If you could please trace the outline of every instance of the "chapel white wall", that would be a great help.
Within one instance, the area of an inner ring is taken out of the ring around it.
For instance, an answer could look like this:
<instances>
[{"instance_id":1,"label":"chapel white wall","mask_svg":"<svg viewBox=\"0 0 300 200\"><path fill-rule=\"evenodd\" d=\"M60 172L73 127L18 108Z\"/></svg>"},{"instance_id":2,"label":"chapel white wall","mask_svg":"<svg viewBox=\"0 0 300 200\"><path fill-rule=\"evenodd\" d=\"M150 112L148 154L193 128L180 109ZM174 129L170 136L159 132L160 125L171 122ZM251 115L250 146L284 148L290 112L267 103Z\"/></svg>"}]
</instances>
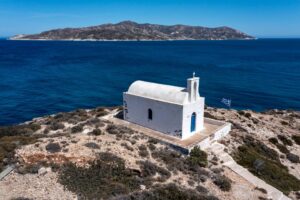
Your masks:
<instances>
[{"instance_id":1,"label":"chapel white wall","mask_svg":"<svg viewBox=\"0 0 300 200\"><path fill-rule=\"evenodd\" d=\"M134 95L127 93L123 93L124 107L127 107L127 114L124 109L124 119L130 122L135 123L142 126L165 133L170 135L177 136L177 137L182 134L182 129L183 121L182 123L183 110L183 106L178 104L170 103ZM148 108L152 109L153 115L152 121L148 119Z\"/></svg>"}]
</instances>

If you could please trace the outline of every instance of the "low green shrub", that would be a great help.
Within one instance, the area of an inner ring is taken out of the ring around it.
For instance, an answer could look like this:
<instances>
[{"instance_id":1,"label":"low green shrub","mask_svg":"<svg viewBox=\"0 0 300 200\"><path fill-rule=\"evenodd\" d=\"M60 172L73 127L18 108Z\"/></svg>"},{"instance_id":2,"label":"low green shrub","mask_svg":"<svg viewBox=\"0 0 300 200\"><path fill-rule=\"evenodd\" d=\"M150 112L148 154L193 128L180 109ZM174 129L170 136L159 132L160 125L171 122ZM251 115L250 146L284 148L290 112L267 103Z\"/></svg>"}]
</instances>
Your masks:
<instances>
[{"instance_id":1,"label":"low green shrub","mask_svg":"<svg viewBox=\"0 0 300 200\"><path fill-rule=\"evenodd\" d=\"M295 142L296 144L300 145L300 135L293 135L292 138Z\"/></svg>"},{"instance_id":2,"label":"low green shrub","mask_svg":"<svg viewBox=\"0 0 300 200\"><path fill-rule=\"evenodd\" d=\"M71 132L74 133L78 133L83 131L83 127L80 123L79 125L74 126L71 128Z\"/></svg>"},{"instance_id":3,"label":"low green shrub","mask_svg":"<svg viewBox=\"0 0 300 200\"><path fill-rule=\"evenodd\" d=\"M255 187L255 190L257 190L265 194L267 194L267 191L263 188Z\"/></svg>"},{"instance_id":4,"label":"low green shrub","mask_svg":"<svg viewBox=\"0 0 300 200\"><path fill-rule=\"evenodd\" d=\"M295 192L296 199L300 199L300 191L296 191L298 192Z\"/></svg>"},{"instance_id":5,"label":"low green shrub","mask_svg":"<svg viewBox=\"0 0 300 200\"><path fill-rule=\"evenodd\" d=\"M48 127L46 128L45 128L43 132L44 134L48 134L50 132L50 128Z\"/></svg>"},{"instance_id":6,"label":"low green shrub","mask_svg":"<svg viewBox=\"0 0 300 200\"><path fill-rule=\"evenodd\" d=\"M220 174L225 170L222 168L213 168L210 170L216 174Z\"/></svg>"},{"instance_id":7,"label":"low green shrub","mask_svg":"<svg viewBox=\"0 0 300 200\"><path fill-rule=\"evenodd\" d=\"M125 147L127 150L132 151L134 150L134 148L130 146L130 145L125 142L120 144L122 145L121 146Z\"/></svg>"},{"instance_id":8,"label":"low green shrub","mask_svg":"<svg viewBox=\"0 0 300 200\"><path fill-rule=\"evenodd\" d=\"M108 114L108 110L107 112L106 108L102 107L98 107L100 108L93 109L91 112L91 114L97 116L95 117L100 117L104 116Z\"/></svg>"},{"instance_id":9,"label":"low green shrub","mask_svg":"<svg viewBox=\"0 0 300 200\"><path fill-rule=\"evenodd\" d=\"M94 129L94 130L88 133L88 135L93 135L98 136L103 134L101 130L99 129Z\"/></svg>"},{"instance_id":10,"label":"low green shrub","mask_svg":"<svg viewBox=\"0 0 300 200\"><path fill-rule=\"evenodd\" d=\"M200 185L199 184L196 188L197 191L201 193L208 193L209 191L204 187Z\"/></svg>"},{"instance_id":11,"label":"low green shrub","mask_svg":"<svg viewBox=\"0 0 300 200\"><path fill-rule=\"evenodd\" d=\"M156 148L155 144L151 143L148 143L148 148L152 151L154 151Z\"/></svg>"},{"instance_id":12,"label":"low green shrub","mask_svg":"<svg viewBox=\"0 0 300 200\"><path fill-rule=\"evenodd\" d=\"M188 158L187 159L188 162L190 166L195 166L206 167L208 163L207 158L207 153L203 151L197 146L193 148L190 153Z\"/></svg>"},{"instance_id":13,"label":"low green shrub","mask_svg":"<svg viewBox=\"0 0 300 200\"><path fill-rule=\"evenodd\" d=\"M194 186L195 185L195 181L193 180L188 180L187 182L189 186Z\"/></svg>"},{"instance_id":14,"label":"low green shrub","mask_svg":"<svg viewBox=\"0 0 300 200\"><path fill-rule=\"evenodd\" d=\"M259 196L258 199L261 200L269 200L269 198L267 198Z\"/></svg>"},{"instance_id":15,"label":"low green shrub","mask_svg":"<svg viewBox=\"0 0 300 200\"><path fill-rule=\"evenodd\" d=\"M245 111L241 110L239 110L238 113L240 115L245 115Z\"/></svg>"},{"instance_id":16,"label":"low green shrub","mask_svg":"<svg viewBox=\"0 0 300 200\"><path fill-rule=\"evenodd\" d=\"M149 155L149 153L147 149L146 145L143 144L138 147L139 151L139 155L142 157L148 157Z\"/></svg>"},{"instance_id":17,"label":"low green shrub","mask_svg":"<svg viewBox=\"0 0 300 200\"><path fill-rule=\"evenodd\" d=\"M4 126L0 127L0 138L6 136L13 136L26 135L31 134L40 129L42 127L39 124L35 123L31 123L27 124L17 125L8 126Z\"/></svg>"},{"instance_id":18,"label":"low green shrub","mask_svg":"<svg viewBox=\"0 0 300 200\"><path fill-rule=\"evenodd\" d=\"M83 167L77 166L72 163L68 163L62 166L62 168L59 173L59 177L58 181L67 189L79 195L84 199L108 199L115 196L128 194L139 189L140 181L141 181L133 171L125 167L125 161L122 159L110 153L99 153L99 158L92 162L91 162L89 167Z\"/></svg>"},{"instance_id":19,"label":"low green shrub","mask_svg":"<svg viewBox=\"0 0 300 200\"><path fill-rule=\"evenodd\" d=\"M283 154L288 154L290 151L286 148L287 147L279 143L277 143L276 146L280 152L285 153Z\"/></svg>"},{"instance_id":20,"label":"low green shrub","mask_svg":"<svg viewBox=\"0 0 300 200\"><path fill-rule=\"evenodd\" d=\"M90 118L86 110L81 109L70 112L60 113L59 113L54 116L49 116L46 122L46 124L50 125L53 124L61 124L65 122L67 122L71 124L76 124L80 122L82 122Z\"/></svg>"},{"instance_id":21,"label":"low green shrub","mask_svg":"<svg viewBox=\"0 0 300 200\"><path fill-rule=\"evenodd\" d=\"M289 125L289 123L285 121L282 120L281 123L283 125Z\"/></svg>"},{"instance_id":22,"label":"low green shrub","mask_svg":"<svg viewBox=\"0 0 300 200\"><path fill-rule=\"evenodd\" d=\"M127 196L120 197L119 200L140 200L144 199L151 200L203 200L218 200L218 198L214 196L203 193L200 193L196 190L187 189L180 187L175 184L159 185L159 184L154 186L151 190L147 190L140 192L135 192Z\"/></svg>"},{"instance_id":23,"label":"low green shrub","mask_svg":"<svg viewBox=\"0 0 300 200\"><path fill-rule=\"evenodd\" d=\"M61 151L61 147L60 147L59 143L54 143L50 142L50 143L45 146L47 147L45 147L48 152L52 153L56 153Z\"/></svg>"},{"instance_id":24,"label":"low green shrub","mask_svg":"<svg viewBox=\"0 0 300 200\"><path fill-rule=\"evenodd\" d=\"M283 135L278 135L278 137L284 145L292 146L293 144L293 142L285 136Z\"/></svg>"},{"instance_id":25,"label":"low green shrub","mask_svg":"<svg viewBox=\"0 0 300 200\"><path fill-rule=\"evenodd\" d=\"M154 151L152 151L152 157L157 160L162 161L166 164L168 170L173 171L181 171L183 172L187 170L188 168L187 164L186 166L186 161L179 152L165 148L166 149L158 149Z\"/></svg>"},{"instance_id":26,"label":"low green shrub","mask_svg":"<svg viewBox=\"0 0 300 200\"><path fill-rule=\"evenodd\" d=\"M57 130L64 129L64 127L65 127L63 123L59 122L54 122L52 123L51 123L49 128L52 130L56 131Z\"/></svg>"},{"instance_id":27,"label":"low green shrub","mask_svg":"<svg viewBox=\"0 0 300 200\"><path fill-rule=\"evenodd\" d=\"M251 136L247 135L247 136L243 138L243 142L245 143L246 147L250 147L260 154L273 160L279 160L279 154L274 150L268 147L268 146L261 142L256 140ZM241 148L243 147L242 145Z\"/></svg>"},{"instance_id":28,"label":"low green shrub","mask_svg":"<svg viewBox=\"0 0 300 200\"><path fill-rule=\"evenodd\" d=\"M140 166L142 171L141 172L141 176L144 177L151 177L157 174L158 173L161 177L160 181L168 179L171 175L171 173L169 171L164 168L160 167L153 163L149 161L139 161L138 163Z\"/></svg>"},{"instance_id":29,"label":"low green shrub","mask_svg":"<svg viewBox=\"0 0 300 200\"><path fill-rule=\"evenodd\" d=\"M278 139L274 137L270 138L269 137L268 141L276 145L278 143Z\"/></svg>"},{"instance_id":30,"label":"low green shrub","mask_svg":"<svg viewBox=\"0 0 300 200\"><path fill-rule=\"evenodd\" d=\"M258 124L259 123L259 119L255 118L252 118L252 122L255 124Z\"/></svg>"},{"instance_id":31,"label":"low green shrub","mask_svg":"<svg viewBox=\"0 0 300 200\"><path fill-rule=\"evenodd\" d=\"M92 149L100 149L100 146L97 144L93 142L89 142L84 145L85 146Z\"/></svg>"},{"instance_id":32,"label":"low green shrub","mask_svg":"<svg viewBox=\"0 0 300 200\"><path fill-rule=\"evenodd\" d=\"M237 161L237 163L249 169L250 173L251 172L268 183L288 195L290 191L296 191L300 189L300 181L295 177L289 173L287 167L281 164L277 153L270 149L266 146L261 144L261 142L257 141L252 138L247 140L248 142L238 147L237 151L233 154L233 158Z\"/></svg>"},{"instance_id":33,"label":"low green shrub","mask_svg":"<svg viewBox=\"0 0 300 200\"><path fill-rule=\"evenodd\" d=\"M230 178L229 180L226 176L222 175L216 175L213 179L214 184L218 186L222 191L230 191L231 189L231 183Z\"/></svg>"},{"instance_id":34,"label":"low green shrub","mask_svg":"<svg viewBox=\"0 0 300 200\"><path fill-rule=\"evenodd\" d=\"M131 129L121 125L117 125L109 124L106 129L106 131L110 134L124 136L122 135L127 134L131 135L135 132Z\"/></svg>"},{"instance_id":35,"label":"low green shrub","mask_svg":"<svg viewBox=\"0 0 300 200\"><path fill-rule=\"evenodd\" d=\"M166 148L162 149L156 149L156 150L152 152L152 157L157 160L161 162L165 163L168 170L174 172L172 173L176 173L179 171L185 174L188 174L193 180L197 182L202 181L200 182L205 182L208 176L209 176L209 172L204 168L200 167L199 163L199 153L193 151L192 156L197 157L191 159L189 155L189 157L183 156L179 152ZM201 163L206 163L205 159L205 155L203 160L203 158L201 158ZM201 151L200 155L204 156L203 155L203 153ZM191 162L195 162L196 163L191 165Z\"/></svg>"},{"instance_id":36,"label":"low green shrub","mask_svg":"<svg viewBox=\"0 0 300 200\"><path fill-rule=\"evenodd\" d=\"M293 163L299 163L300 161L299 156L292 153L288 153L286 156L288 160L289 160Z\"/></svg>"},{"instance_id":37,"label":"low green shrub","mask_svg":"<svg viewBox=\"0 0 300 200\"><path fill-rule=\"evenodd\" d=\"M250 118L252 116L251 113L247 112L244 114L245 117Z\"/></svg>"},{"instance_id":38,"label":"low green shrub","mask_svg":"<svg viewBox=\"0 0 300 200\"><path fill-rule=\"evenodd\" d=\"M23 197L18 197L10 199L11 200L33 200L31 198Z\"/></svg>"},{"instance_id":39,"label":"low green shrub","mask_svg":"<svg viewBox=\"0 0 300 200\"><path fill-rule=\"evenodd\" d=\"M148 141L148 143L155 144L159 143L159 140L154 138L149 138Z\"/></svg>"},{"instance_id":40,"label":"low green shrub","mask_svg":"<svg viewBox=\"0 0 300 200\"><path fill-rule=\"evenodd\" d=\"M96 118L92 118L86 121L88 122L84 123L87 125L97 125L101 123L102 123L100 119Z\"/></svg>"},{"instance_id":41,"label":"low green shrub","mask_svg":"<svg viewBox=\"0 0 300 200\"><path fill-rule=\"evenodd\" d=\"M38 137L39 136L16 135L18 136L6 136L0 137L0 170L1 172L4 168L4 166L13 162L14 162L14 150L20 146L25 145L32 144L36 142Z\"/></svg>"}]
</instances>

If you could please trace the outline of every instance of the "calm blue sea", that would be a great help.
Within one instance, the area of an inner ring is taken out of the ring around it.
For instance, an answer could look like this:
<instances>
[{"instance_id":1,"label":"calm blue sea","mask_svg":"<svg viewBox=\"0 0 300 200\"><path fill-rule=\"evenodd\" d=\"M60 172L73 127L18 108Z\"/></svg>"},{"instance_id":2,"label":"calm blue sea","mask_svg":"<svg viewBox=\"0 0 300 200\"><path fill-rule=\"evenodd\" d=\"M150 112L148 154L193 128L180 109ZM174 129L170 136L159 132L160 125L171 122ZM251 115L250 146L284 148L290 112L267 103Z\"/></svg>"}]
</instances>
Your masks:
<instances>
[{"instance_id":1,"label":"calm blue sea","mask_svg":"<svg viewBox=\"0 0 300 200\"><path fill-rule=\"evenodd\" d=\"M194 70L200 78L200 95L206 97L206 105L220 107L226 106L221 103L222 98L232 99L232 109L251 109L259 111L274 108L300 110L300 39L261 39L251 41L194 41L138 42L104 42L40 41L14 41L0 40L0 124L5 125L23 122L32 118L64 111L69 111L80 108L92 108L98 106L110 106L122 104L122 92L127 90L128 86L137 79L181 86L185 86L187 78L191 77Z\"/></svg>"}]
</instances>

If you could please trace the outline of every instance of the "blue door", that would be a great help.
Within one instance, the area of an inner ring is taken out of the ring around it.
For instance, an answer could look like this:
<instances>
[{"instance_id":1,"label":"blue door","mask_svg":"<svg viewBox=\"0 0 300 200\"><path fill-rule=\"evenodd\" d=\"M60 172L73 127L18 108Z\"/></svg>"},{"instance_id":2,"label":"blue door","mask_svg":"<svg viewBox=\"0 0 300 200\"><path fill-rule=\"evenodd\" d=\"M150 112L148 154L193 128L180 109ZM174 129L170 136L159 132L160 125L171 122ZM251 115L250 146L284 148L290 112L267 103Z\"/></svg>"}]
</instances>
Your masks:
<instances>
[{"instance_id":1,"label":"blue door","mask_svg":"<svg viewBox=\"0 0 300 200\"><path fill-rule=\"evenodd\" d=\"M196 113L194 112L191 117L191 132L194 132L196 128Z\"/></svg>"}]
</instances>

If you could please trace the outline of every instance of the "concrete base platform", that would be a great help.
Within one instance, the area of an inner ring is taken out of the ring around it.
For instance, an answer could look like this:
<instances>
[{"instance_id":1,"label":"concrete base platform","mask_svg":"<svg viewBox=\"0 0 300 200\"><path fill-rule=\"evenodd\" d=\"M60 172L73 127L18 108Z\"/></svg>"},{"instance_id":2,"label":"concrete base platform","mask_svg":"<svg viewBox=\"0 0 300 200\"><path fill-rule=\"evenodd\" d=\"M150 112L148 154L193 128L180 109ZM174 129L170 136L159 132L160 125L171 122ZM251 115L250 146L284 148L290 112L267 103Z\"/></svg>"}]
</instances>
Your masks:
<instances>
[{"instance_id":1,"label":"concrete base platform","mask_svg":"<svg viewBox=\"0 0 300 200\"><path fill-rule=\"evenodd\" d=\"M115 124L125 126L134 130L142 133L152 138L154 138L181 149L181 151L188 153L193 147L198 146L202 149L208 148L212 142L216 141L223 137L229 133L231 129L231 124L229 123L207 118L204 119L204 130L201 131L186 139L182 139L172 136L168 135L164 133L135 124L115 117L115 112L104 117L103 118L110 121Z\"/></svg>"}]
</instances>

